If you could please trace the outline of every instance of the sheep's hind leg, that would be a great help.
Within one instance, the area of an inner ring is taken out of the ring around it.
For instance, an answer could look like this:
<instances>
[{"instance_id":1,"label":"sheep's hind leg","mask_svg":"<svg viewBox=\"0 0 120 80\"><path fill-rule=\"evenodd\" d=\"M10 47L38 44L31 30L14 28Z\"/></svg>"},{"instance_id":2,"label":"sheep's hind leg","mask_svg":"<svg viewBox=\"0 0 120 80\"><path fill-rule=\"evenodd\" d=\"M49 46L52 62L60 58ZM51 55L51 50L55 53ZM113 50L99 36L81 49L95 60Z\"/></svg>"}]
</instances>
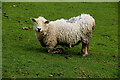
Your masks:
<instances>
[{"instance_id":1,"label":"sheep's hind leg","mask_svg":"<svg viewBox=\"0 0 120 80\"><path fill-rule=\"evenodd\" d=\"M82 46L81 53L84 53L85 51L85 47L86 47L85 43L82 42Z\"/></svg>"},{"instance_id":2,"label":"sheep's hind leg","mask_svg":"<svg viewBox=\"0 0 120 80\"><path fill-rule=\"evenodd\" d=\"M82 48L80 52L79 51L78 55L83 55L81 54L85 53L85 46L86 48L85 43L82 42Z\"/></svg>"},{"instance_id":3,"label":"sheep's hind leg","mask_svg":"<svg viewBox=\"0 0 120 80\"><path fill-rule=\"evenodd\" d=\"M83 56L87 56L88 54L88 52L89 44L82 43L84 44L84 52Z\"/></svg>"}]
</instances>

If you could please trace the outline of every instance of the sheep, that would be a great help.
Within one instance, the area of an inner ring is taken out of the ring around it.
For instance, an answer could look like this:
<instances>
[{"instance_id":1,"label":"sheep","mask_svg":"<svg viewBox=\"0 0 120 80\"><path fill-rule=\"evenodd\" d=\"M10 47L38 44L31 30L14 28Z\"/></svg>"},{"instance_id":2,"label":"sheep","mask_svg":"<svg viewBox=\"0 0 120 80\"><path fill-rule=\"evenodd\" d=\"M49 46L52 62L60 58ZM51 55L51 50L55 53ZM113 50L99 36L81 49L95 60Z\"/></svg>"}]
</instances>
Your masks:
<instances>
[{"instance_id":1,"label":"sheep","mask_svg":"<svg viewBox=\"0 0 120 80\"><path fill-rule=\"evenodd\" d=\"M89 42L92 35L92 30L93 30L95 25L95 21L93 17L88 14L81 14L81 16L74 17L69 19L70 20L61 19L54 21L50 21L46 20L43 16L42 18L41 16L36 19L31 18L32 21L35 22L34 27L34 29L36 37L42 46L44 47L48 46L48 51L49 53L53 51L57 45L64 45L70 48L75 46L76 45L77 45L82 42L82 48L80 53L84 53L83 56L87 56L88 54Z\"/></svg>"}]
</instances>

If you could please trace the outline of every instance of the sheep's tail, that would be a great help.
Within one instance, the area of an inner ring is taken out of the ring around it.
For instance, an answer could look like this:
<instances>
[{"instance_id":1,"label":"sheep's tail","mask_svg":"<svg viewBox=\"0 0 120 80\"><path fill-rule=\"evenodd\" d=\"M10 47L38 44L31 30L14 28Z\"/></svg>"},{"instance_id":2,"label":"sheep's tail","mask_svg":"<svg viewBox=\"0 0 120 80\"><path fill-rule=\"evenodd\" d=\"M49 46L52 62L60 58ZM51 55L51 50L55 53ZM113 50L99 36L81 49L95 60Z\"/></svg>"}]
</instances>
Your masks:
<instances>
[{"instance_id":1,"label":"sheep's tail","mask_svg":"<svg viewBox=\"0 0 120 80\"><path fill-rule=\"evenodd\" d=\"M94 30L95 26L95 22L94 20L92 30Z\"/></svg>"}]
</instances>

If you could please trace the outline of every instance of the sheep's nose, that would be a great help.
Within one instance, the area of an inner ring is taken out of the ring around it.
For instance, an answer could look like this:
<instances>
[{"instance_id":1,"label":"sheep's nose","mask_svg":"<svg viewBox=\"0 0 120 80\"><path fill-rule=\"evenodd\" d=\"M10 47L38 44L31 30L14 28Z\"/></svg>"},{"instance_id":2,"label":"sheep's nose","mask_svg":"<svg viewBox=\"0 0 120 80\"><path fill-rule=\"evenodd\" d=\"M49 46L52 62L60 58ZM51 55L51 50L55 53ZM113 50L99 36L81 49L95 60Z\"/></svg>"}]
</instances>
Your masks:
<instances>
[{"instance_id":1,"label":"sheep's nose","mask_svg":"<svg viewBox=\"0 0 120 80\"><path fill-rule=\"evenodd\" d=\"M38 30L39 33L41 29L41 28L37 28Z\"/></svg>"}]
</instances>

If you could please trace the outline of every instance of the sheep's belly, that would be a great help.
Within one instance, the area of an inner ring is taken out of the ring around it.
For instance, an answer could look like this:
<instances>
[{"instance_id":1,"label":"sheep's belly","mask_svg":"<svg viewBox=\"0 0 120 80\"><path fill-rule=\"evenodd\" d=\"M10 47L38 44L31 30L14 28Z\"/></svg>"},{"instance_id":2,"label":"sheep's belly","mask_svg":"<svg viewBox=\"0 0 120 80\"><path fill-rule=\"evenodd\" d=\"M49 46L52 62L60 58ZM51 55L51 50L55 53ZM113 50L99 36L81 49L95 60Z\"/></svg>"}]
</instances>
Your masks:
<instances>
[{"instance_id":1,"label":"sheep's belly","mask_svg":"<svg viewBox=\"0 0 120 80\"><path fill-rule=\"evenodd\" d=\"M71 48L71 47L75 47L73 46L77 45L83 41L78 41L78 42L73 44L65 42L60 42L56 45L59 45Z\"/></svg>"},{"instance_id":2,"label":"sheep's belly","mask_svg":"<svg viewBox=\"0 0 120 80\"><path fill-rule=\"evenodd\" d=\"M57 37L58 41L57 39L58 44L63 46L72 47L75 45L79 44L81 41L81 39L80 34L75 33L77 34L73 33L62 33L65 35L59 35L58 39Z\"/></svg>"}]
</instances>

